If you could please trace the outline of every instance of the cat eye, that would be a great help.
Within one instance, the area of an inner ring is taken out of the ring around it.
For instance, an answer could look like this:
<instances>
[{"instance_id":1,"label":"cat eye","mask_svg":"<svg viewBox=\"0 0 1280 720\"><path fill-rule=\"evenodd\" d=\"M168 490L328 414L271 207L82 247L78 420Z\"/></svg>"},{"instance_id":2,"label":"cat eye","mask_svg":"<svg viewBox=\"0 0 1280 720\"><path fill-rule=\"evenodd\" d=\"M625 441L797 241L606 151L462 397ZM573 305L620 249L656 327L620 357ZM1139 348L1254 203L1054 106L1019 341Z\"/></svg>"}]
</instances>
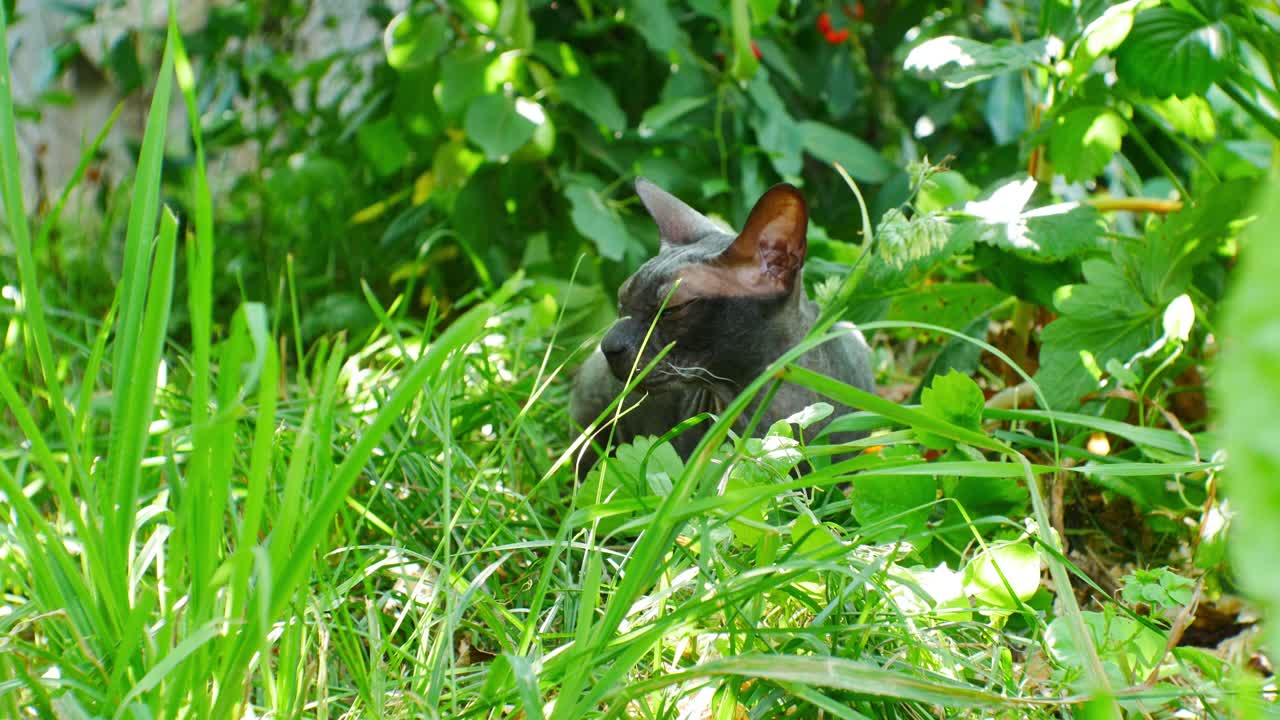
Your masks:
<instances>
[{"instance_id":1,"label":"cat eye","mask_svg":"<svg viewBox=\"0 0 1280 720\"><path fill-rule=\"evenodd\" d=\"M666 317L678 318L684 316L697 302L697 298L677 305L669 305L663 310L662 315Z\"/></svg>"}]
</instances>

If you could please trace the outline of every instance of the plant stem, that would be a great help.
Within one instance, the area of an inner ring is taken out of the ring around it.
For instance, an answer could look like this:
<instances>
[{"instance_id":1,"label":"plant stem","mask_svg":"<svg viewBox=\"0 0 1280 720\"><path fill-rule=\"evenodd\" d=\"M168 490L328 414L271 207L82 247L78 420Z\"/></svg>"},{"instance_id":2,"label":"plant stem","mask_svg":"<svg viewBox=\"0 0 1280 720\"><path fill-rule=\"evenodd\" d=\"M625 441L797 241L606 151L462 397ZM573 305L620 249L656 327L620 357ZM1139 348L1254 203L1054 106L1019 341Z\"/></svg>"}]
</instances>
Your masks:
<instances>
[{"instance_id":1,"label":"plant stem","mask_svg":"<svg viewBox=\"0 0 1280 720\"><path fill-rule=\"evenodd\" d=\"M1174 171L1154 149L1141 133L1132 119L1121 114L1128 126L1130 135L1148 157L1172 183L1182 198L1187 199L1191 197L1186 187Z\"/></svg>"},{"instance_id":2,"label":"plant stem","mask_svg":"<svg viewBox=\"0 0 1280 720\"><path fill-rule=\"evenodd\" d=\"M1235 84L1229 81L1223 81L1219 83L1219 87L1247 113L1270 133L1275 139L1280 140L1280 121L1265 112Z\"/></svg>"},{"instance_id":3,"label":"plant stem","mask_svg":"<svg viewBox=\"0 0 1280 720\"><path fill-rule=\"evenodd\" d=\"M1182 201L1162 200L1147 198L1104 198L1087 200L1085 204L1094 208L1101 212L1114 212L1119 211L1142 212L1161 214L1167 214L1176 212L1182 209L1184 205Z\"/></svg>"}]
</instances>

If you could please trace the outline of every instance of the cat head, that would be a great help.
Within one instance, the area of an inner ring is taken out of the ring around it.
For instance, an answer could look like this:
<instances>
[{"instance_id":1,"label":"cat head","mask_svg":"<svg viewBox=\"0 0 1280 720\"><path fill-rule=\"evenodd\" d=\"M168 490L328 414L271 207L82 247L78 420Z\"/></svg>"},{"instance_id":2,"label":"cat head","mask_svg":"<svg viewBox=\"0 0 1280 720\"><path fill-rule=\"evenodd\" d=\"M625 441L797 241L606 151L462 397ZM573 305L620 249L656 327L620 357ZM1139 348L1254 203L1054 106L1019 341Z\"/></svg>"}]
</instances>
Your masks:
<instances>
[{"instance_id":1,"label":"cat head","mask_svg":"<svg viewBox=\"0 0 1280 720\"><path fill-rule=\"evenodd\" d=\"M658 227L661 241L659 254L642 265L619 289L619 320L600 343L613 374L626 381L634 364L640 372L662 348L674 342L673 348L641 385L653 391L686 384L737 389L791 345L785 340L802 333L799 302L804 296L802 269L806 253L807 205L798 190L787 183L774 186L756 202L741 233L733 234L646 179L636 179L636 191Z\"/></svg>"}]
</instances>

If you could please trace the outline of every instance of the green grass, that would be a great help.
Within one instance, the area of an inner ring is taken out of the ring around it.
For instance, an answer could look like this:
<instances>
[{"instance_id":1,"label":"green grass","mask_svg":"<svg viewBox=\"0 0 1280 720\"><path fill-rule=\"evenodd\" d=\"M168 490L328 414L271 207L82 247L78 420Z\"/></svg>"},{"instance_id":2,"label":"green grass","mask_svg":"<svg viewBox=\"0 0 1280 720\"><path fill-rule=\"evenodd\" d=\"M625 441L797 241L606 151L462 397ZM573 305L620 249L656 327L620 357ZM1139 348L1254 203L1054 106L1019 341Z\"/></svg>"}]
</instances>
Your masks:
<instances>
[{"instance_id":1,"label":"green grass","mask_svg":"<svg viewBox=\"0 0 1280 720\"><path fill-rule=\"evenodd\" d=\"M564 358L517 276L446 324L407 322L366 294L380 327L357 345L337 336L302 344L295 302L282 313L247 302L231 317L215 317L212 289L217 234L201 136L195 128L194 216L185 235L159 199L161 154L173 82L196 118L191 66L172 26L133 185L122 279L111 312L97 323L66 320L75 314L47 306L22 205L7 58L0 66L0 162L9 232L16 248L23 304L0 364L0 390L14 447L0 455L1 526L0 713L6 717L717 717L917 718L1166 715L1177 708L1222 715L1233 701L1232 667L1201 650L1149 651L1168 635L1168 623L1096 594L1082 610L1073 591L1093 582L1063 555L1040 484L1077 475L1111 485L1177 482L1200 491L1222 465L1178 433L1089 416L1033 411L988 412L985 425L965 426L924 409L901 406L787 364L804 346L778 362L777 373L865 411L851 421L883 431L856 447L882 449L826 464L829 447L796 448L778 434L767 445L730 436L731 422L776 379L766 374L720 417L687 467L655 450L634 462L619 456L605 475L577 487L566 451L580 441L565 418ZM1126 455L1101 458L1056 437L1107 432L1133 443ZM169 315L183 301L191 325L190 347L166 344ZM931 464L921 451L918 431L950 441L949 453ZM966 491L973 486L1015 496L1006 506ZM179 258L186 259L186 298L174 296ZM817 467L799 479L788 472L803 454ZM950 558L946 571L924 566L924 559Z\"/></svg>"}]
</instances>

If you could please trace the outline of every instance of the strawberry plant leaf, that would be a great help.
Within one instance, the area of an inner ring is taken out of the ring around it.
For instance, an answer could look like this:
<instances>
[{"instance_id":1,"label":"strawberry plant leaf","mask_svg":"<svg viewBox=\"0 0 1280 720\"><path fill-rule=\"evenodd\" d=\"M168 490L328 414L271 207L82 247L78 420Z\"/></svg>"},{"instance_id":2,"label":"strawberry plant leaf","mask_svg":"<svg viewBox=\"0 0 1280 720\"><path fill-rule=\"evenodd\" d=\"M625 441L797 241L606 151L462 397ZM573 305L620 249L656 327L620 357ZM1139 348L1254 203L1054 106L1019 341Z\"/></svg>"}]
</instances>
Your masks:
<instances>
[{"instance_id":1,"label":"strawberry plant leaf","mask_svg":"<svg viewBox=\"0 0 1280 720\"><path fill-rule=\"evenodd\" d=\"M1052 408L1065 409L1076 407L1082 396L1097 389L1104 368L1110 359L1125 361L1152 342L1158 335L1159 320L1163 309L1151 306L1134 282L1115 262L1097 257L1083 263L1085 283L1060 287L1055 304L1061 316L1043 329L1041 336L1041 366L1035 377Z\"/></svg>"},{"instance_id":2,"label":"strawberry plant leaf","mask_svg":"<svg viewBox=\"0 0 1280 720\"><path fill-rule=\"evenodd\" d=\"M1055 169L1069 180L1088 180L1099 174L1119 150L1126 131L1125 121L1112 110L1101 106L1083 106L1074 109L1058 117L1049 135L1048 152Z\"/></svg>"},{"instance_id":3,"label":"strawberry plant leaf","mask_svg":"<svg viewBox=\"0 0 1280 720\"><path fill-rule=\"evenodd\" d=\"M960 88L1001 74L1025 70L1045 60L1047 43L1043 39L1024 43L1013 43L999 46L954 36L942 36L925 42L912 49L904 63L906 69L925 79L941 80L949 88Z\"/></svg>"},{"instance_id":4,"label":"strawberry plant leaf","mask_svg":"<svg viewBox=\"0 0 1280 720\"><path fill-rule=\"evenodd\" d=\"M1225 23L1171 7L1161 6L1142 11L1134 19L1133 27L1125 41L1116 52L1116 72L1123 81L1145 94L1163 98L1173 95L1184 98L1203 94L1231 68L1232 35Z\"/></svg>"},{"instance_id":5,"label":"strawberry plant leaf","mask_svg":"<svg viewBox=\"0 0 1280 720\"><path fill-rule=\"evenodd\" d=\"M1028 210L1024 209L1036 188L1035 180L1024 178L1013 180L997 188L984 200L967 202L963 212L971 217L957 223L956 235L961 239L960 246L967 247L978 242L1010 250L1021 257L1041 262L1049 262L1080 256L1097 250L1106 226L1102 215L1094 208L1073 203L1062 203Z\"/></svg>"},{"instance_id":6,"label":"strawberry plant leaf","mask_svg":"<svg viewBox=\"0 0 1280 720\"><path fill-rule=\"evenodd\" d=\"M980 431L982 413L985 401L982 391L974 381L965 374L953 370L946 374L934 376L931 387L922 390L921 401L924 412L937 418L965 428ZM917 438L927 447L940 450L947 450L954 446L954 441L917 429Z\"/></svg>"},{"instance_id":7,"label":"strawberry plant leaf","mask_svg":"<svg viewBox=\"0 0 1280 720\"><path fill-rule=\"evenodd\" d=\"M864 540L872 542L894 542L905 539L920 548L931 539L925 532L932 505L936 498L937 483L931 476L907 475L903 476L877 476L858 479L852 485L849 496L854 517L863 526Z\"/></svg>"}]
</instances>

